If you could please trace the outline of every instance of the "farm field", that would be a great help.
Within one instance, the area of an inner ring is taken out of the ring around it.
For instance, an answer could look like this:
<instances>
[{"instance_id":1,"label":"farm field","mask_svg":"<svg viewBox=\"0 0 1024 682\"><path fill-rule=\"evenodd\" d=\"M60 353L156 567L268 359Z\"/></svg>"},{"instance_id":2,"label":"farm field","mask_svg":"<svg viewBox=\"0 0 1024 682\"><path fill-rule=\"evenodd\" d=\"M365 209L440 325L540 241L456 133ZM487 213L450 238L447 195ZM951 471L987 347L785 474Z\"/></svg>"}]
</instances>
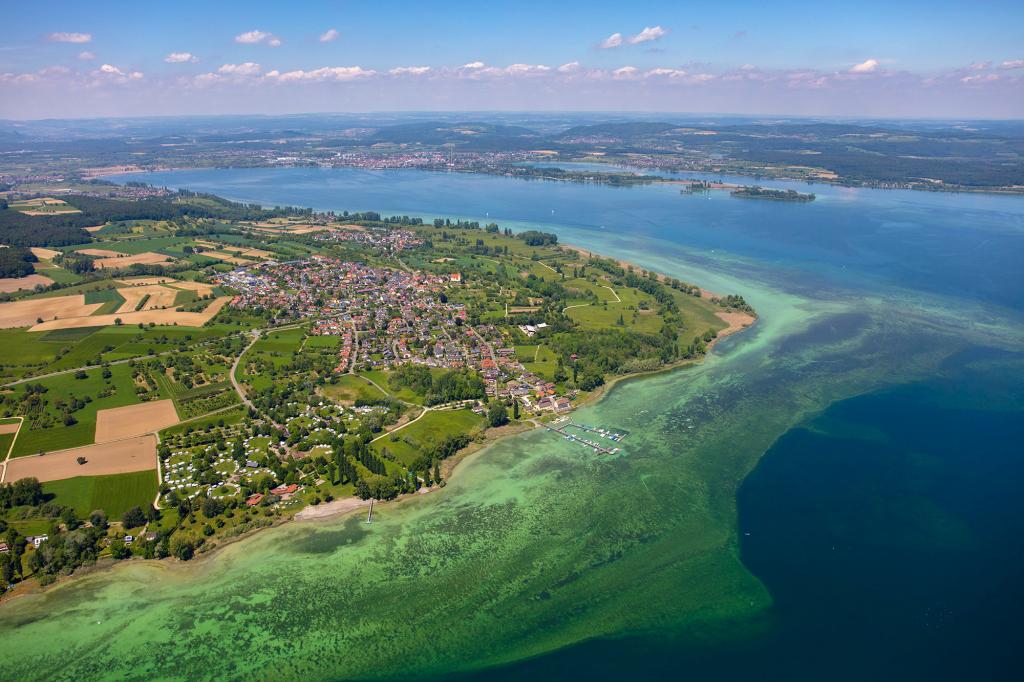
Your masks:
<instances>
[{"instance_id":1,"label":"farm field","mask_svg":"<svg viewBox=\"0 0 1024 682\"><path fill-rule=\"evenodd\" d=\"M80 213L81 211L63 200L50 197L41 197L11 202L10 209L32 216L38 216Z\"/></svg>"},{"instance_id":2,"label":"farm field","mask_svg":"<svg viewBox=\"0 0 1024 682\"><path fill-rule=\"evenodd\" d=\"M104 443L158 431L178 423L179 419L172 400L158 400L124 407L101 410L96 413L96 424L95 443Z\"/></svg>"},{"instance_id":3,"label":"farm field","mask_svg":"<svg viewBox=\"0 0 1024 682\"><path fill-rule=\"evenodd\" d=\"M150 324L189 327L201 327L214 317L232 298L225 296L216 299L208 305L206 309L200 312L186 312L170 309L144 310L135 312L103 314L65 319L53 319L33 325L29 331L45 331L59 329L68 329L82 327L115 325L119 319L123 325Z\"/></svg>"},{"instance_id":4,"label":"farm field","mask_svg":"<svg viewBox=\"0 0 1024 682\"><path fill-rule=\"evenodd\" d=\"M58 323L66 322L68 318L81 318L90 316L101 307L103 303L87 304L84 295L61 296L51 298L27 299L0 304L0 328L26 327L41 324L43 320Z\"/></svg>"},{"instance_id":5,"label":"farm field","mask_svg":"<svg viewBox=\"0 0 1024 682\"><path fill-rule=\"evenodd\" d=\"M23 478L34 477L43 482L82 476L97 476L157 469L155 436L147 435L115 442L89 445L40 455L12 458L7 461L4 480L14 481ZM83 464L77 461L80 456L86 460Z\"/></svg>"},{"instance_id":6,"label":"farm field","mask_svg":"<svg viewBox=\"0 0 1024 682\"><path fill-rule=\"evenodd\" d=\"M97 259L94 263L95 267L99 269L110 268L126 268L133 264L159 264L173 261L173 258L165 255L153 252L144 252L131 255L118 255L110 257Z\"/></svg>"},{"instance_id":7,"label":"farm field","mask_svg":"<svg viewBox=\"0 0 1024 682\"><path fill-rule=\"evenodd\" d=\"M21 290L30 290L40 285L45 286L52 284L55 280L37 272L23 277L11 278L0 278L0 293L10 293Z\"/></svg>"}]
</instances>

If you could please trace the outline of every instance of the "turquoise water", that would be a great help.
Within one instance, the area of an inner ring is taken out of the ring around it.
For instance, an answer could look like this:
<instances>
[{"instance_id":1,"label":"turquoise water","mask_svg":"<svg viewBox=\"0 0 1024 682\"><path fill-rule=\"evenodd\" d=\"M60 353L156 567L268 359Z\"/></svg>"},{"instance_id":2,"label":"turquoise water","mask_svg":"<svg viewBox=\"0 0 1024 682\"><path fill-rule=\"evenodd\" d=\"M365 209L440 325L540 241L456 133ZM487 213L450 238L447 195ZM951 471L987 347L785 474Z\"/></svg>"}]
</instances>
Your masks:
<instances>
[{"instance_id":1,"label":"turquoise water","mask_svg":"<svg viewBox=\"0 0 1024 682\"><path fill-rule=\"evenodd\" d=\"M353 519L287 526L259 534L193 566L128 564L35 597L0 606L0 650L12 674L28 677L287 677L305 679L461 675L492 678L661 676L736 679L947 679L1008 677L1017 659L1022 512L1021 409L1024 404L1024 202L1016 198L816 188L817 202L799 205L680 195L674 186L616 188L410 171L280 169L186 171L129 177L263 203L494 220L515 227L538 226L558 232L562 240L670 273L724 293L742 293L762 314L755 328L723 342L703 366L619 385L579 418L631 430L622 458L600 461L540 431L503 442L465 461L443 493L384 509L373 527Z\"/></svg>"}]
</instances>

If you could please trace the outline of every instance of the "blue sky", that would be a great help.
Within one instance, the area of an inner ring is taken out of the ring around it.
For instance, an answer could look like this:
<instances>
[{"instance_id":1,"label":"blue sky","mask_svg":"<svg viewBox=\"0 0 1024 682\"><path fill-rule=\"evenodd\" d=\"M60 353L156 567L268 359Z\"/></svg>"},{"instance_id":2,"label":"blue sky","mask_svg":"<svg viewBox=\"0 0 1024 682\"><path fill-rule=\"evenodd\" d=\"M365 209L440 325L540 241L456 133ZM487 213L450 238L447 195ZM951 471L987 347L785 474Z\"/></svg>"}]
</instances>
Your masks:
<instances>
[{"instance_id":1,"label":"blue sky","mask_svg":"<svg viewBox=\"0 0 1024 682\"><path fill-rule=\"evenodd\" d=\"M0 116L15 118L58 116L420 109L636 109L774 114L1016 117L1022 115L1024 64L1024 2L805 3L801 2L385 2L183 2L170 3L38 2L5 9L0 43ZM74 110L68 108L67 92L75 91Z\"/></svg>"}]
</instances>

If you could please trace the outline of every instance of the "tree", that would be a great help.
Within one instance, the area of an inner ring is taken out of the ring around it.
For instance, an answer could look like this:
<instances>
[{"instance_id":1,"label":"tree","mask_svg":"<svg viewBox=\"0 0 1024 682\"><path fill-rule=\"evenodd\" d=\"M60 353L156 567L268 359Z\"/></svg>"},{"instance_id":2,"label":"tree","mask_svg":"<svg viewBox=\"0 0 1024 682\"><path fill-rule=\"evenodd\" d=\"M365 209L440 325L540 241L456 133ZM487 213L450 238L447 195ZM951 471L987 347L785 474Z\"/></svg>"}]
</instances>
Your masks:
<instances>
[{"instance_id":1,"label":"tree","mask_svg":"<svg viewBox=\"0 0 1024 682\"><path fill-rule=\"evenodd\" d=\"M169 548L170 554L183 561L187 561L194 557L194 543L190 538L181 534L175 534L170 541Z\"/></svg>"},{"instance_id":2,"label":"tree","mask_svg":"<svg viewBox=\"0 0 1024 682\"><path fill-rule=\"evenodd\" d=\"M513 419L519 420L520 414L519 401L517 400L513 400Z\"/></svg>"},{"instance_id":3,"label":"tree","mask_svg":"<svg viewBox=\"0 0 1024 682\"><path fill-rule=\"evenodd\" d=\"M104 530L108 527L108 520L105 511L98 509L91 512L89 516L90 523L97 529Z\"/></svg>"},{"instance_id":4,"label":"tree","mask_svg":"<svg viewBox=\"0 0 1024 682\"><path fill-rule=\"evenodd\" d=\"M115 559L126 559L130 557L131 553L130 549L126 545L123 540L119 538L116 538L111 541L110 546L111 556Z\"/></svg>"},{"instance_id":5,"label":"tree","mask_svg":"<svg viewBox=\"0 0 1024 682\"><path fill-rule=\"evenodd\" d=\"M65 507L61 513L61 519L64 523L69 531L73 530L79 526L79 521L74 511L71 507Z\"/></svg>"},{"instance_id":6,"label":"tree","mask_svg":"<svg viewBox=\"0 0 1024 682\"><path fill-rule=\"evenodd\" d=\"M146 523L146 517L140 506L135 506L126 511L122 517L122 523L125 529L140 527Z\"/></svg>"},{"instance_id":7,"label":"tree","mask_svg":"<svg viewBox=\"0 0 1024 682\"><path fill-rule=\"evenodd\" d=\"M201 505L202 512L208 519L212 519L222 513L224 507L223 503L216 499L211 497L207 497L203 501Z\"/></svg>"},{"instance_id":8,"label":"tree","mask_svg":"<svg viewBox=\"0 0 1024 682\"><path fill-rule=\"evenodd\" d=\"M501 426L508 423L509 420L507 410L504 403L496 400L492 402L488 411L488 421L490 426L494 427Z\"/></svg>"},{"instance_id":9,"label":"tree","mask_svg":"<svg viewBox=\"0 0 1024 682\"><path fill-rule=\"evenodd\" d=\"M122 319L119 316L117 319L116 317L114 322L116 326L121 326L123 323Z\"/></svg>"}]
</instances>

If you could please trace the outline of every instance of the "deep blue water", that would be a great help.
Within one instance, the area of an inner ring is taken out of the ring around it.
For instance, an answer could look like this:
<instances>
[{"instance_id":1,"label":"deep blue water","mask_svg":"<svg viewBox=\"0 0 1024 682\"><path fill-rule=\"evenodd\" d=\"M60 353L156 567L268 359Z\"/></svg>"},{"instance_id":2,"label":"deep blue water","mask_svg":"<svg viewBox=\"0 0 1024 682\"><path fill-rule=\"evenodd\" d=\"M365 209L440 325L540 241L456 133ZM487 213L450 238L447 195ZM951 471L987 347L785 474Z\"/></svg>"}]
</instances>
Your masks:
<instances>
[{"instance_id":1,"label":"deep blue water","mask_svg":"<svg viewBox=\"0 0 1024 682\"><path fill-rule=\"evenodd\" d=\"M700 679L1015 679L1024 643L1018 623L1024 601L1024 461L1021 444L1024 433L1024 202L1022 198L814 187L819 200L807 205L733 199L724 193L684 197L672 185L623 188L414 171L258 169L180 171L127 178L215 193L239 201L421 216L481 219L554 229L564 240L684 275L691 270L746 297L764 314L759 332L721 345L726 362L738 362L736 396L757 395L766 410L783 409L764 399L777 386L781 404L805 390L812 413L781 433L744 482L738 496L740 551L745 565L768 586L775 603L755 636L717 633L644 633L585 643L480 675L485 679L681 677ZM771 325L792 304L817 321L806 329L781 330ZM747 344L755 349L747 358L729 358Z\"/></svg>"}]
</instances>

